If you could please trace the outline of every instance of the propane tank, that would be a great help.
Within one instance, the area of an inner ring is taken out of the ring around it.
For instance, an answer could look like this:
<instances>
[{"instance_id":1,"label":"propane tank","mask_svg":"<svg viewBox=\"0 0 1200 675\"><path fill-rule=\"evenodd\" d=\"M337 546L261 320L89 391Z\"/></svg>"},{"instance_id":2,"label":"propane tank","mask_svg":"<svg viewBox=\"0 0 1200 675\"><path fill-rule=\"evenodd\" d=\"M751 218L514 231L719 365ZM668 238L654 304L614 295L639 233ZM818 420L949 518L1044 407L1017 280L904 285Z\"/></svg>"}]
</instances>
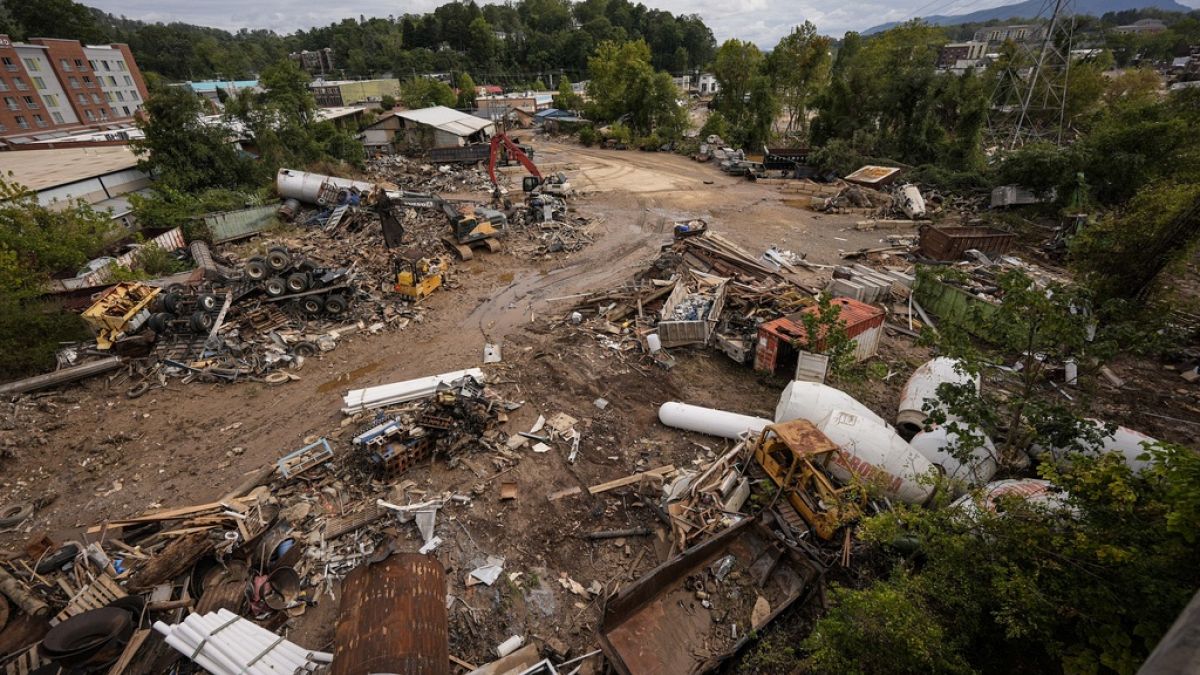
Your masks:
<instances>
[{"instance_id":1,"label":"propane tank","mask_svg":"<svg viewBox=\"0 0 1200 675\"><path fill-rule=\"evenodd\" d=\"M1100 440L1099 453L1119 452L1123 457L1126 463L1134 472L1140 472L1144 470L1150 465L1149 461L1140 459L1141 455L1146 452L1143 443L1156 444L1158 440L1134 430L1124 427L1117 427L1113 433L1103 436ZM1035 444L1030 449L1030 454L1039 457L1049 451L1053 454L1057 461L1065 461L1070 453L1068 448L1049 448ZM1096 419L1088 419L1087 422L1099 430L1103 427L1104 423Z\"/></svg>"},{"instance_id":2,"label":"propane tank","mask_svg":"<svg viewBox=\"0 0 1200 675\"><path fill-rule=\"evenodd\" d=\"M886 427L890 426L886 421L850 395L838 389L818 382L800 381L792 381L784 389L775 413L775 422L782 422L803 419L816 424L834 410L844 410L853 412Z\"/></svg>"},{"instance_id":3,"label":"propane tank","mask_svg":"<svg viewBox=\"0 0 1200 675\"><path fill-rule=\"evenodd\" d=\"M764 427L771 424L771 420L676 402L668 402L661 405L659 411L659 419L665 425L685 430L733 440L737 440L748 431L755 433L761 432Z\"/></svg>"},{"instance_id":4,"label":"propane tank","mask_svg":"<svg viewBox=\"0 0 1200 675\"><path fill-rule=\"evenodd\" d=\"M918 432L910 441L910 445L931 463L941 468L946 476L955 484L975 487L988 483L998 470L995 447L990 438L984 436L982 445L973 451L969 461L962 462L948 452L948 447L959 440L958 434L950 431L944 426L936 426L932 430Z\"/></svg>"},{"instance_id":5,"label":"propane tank","mask_svg":"<svg viewBox=\"0 0 1200 675\"><path fill-rule=\"evenodd\" d=\"M956 369L957 360L946 357L938 357L927 362L916 369L901 392L897 422L897 427L902 436L909 438L921 431L928 416L924 410L925 400L936 399L938 387L943 383L964 384L974 382L977 394L980 388L979 378Z\"/></svg>"},{"instance_id":6,"label":"propane tank","mask_svg":"<svg viewBox=\"0 0 1200 675\"><path fill-rule=\"evenodd\" d=\"M827 463L826 467L834 477L843 483L858 479L872 485L880 485L884 496L914 504L923 504L933 493L932 479L936 471L932 464L905 441L889 426L853 412L834 409L815 425L832 441L839 446L842 452Z\"/></svg>"}]
</instances>

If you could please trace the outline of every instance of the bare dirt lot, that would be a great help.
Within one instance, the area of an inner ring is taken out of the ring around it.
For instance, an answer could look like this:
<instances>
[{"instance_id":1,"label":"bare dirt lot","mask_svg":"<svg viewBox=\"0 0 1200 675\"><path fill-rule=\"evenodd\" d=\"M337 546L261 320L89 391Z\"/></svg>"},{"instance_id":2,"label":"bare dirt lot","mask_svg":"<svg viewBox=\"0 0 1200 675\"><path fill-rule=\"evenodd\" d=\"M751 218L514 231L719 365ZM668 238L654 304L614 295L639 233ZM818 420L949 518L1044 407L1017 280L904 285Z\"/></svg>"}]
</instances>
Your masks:
<instances>
[{"instance_id":1,"label":"bare dirt lot","mask_svg":"<svg viewBox=\"0 0 1200 675\"><path fill-rule=\"evenodd\" d=\"M528 429L538 416L564 412L580 420L580 456L571 465L562 446L542 455L523 450L519 462L503 475L518 484L518 499L500 500L492 459L483 453L451 468L441 461L418 466L405 475L426 491L472 493L471 505L449 507L439 516L438 533L447 541L435 553L447 567L451 594L462 600L451 608L452 654L477 664L489 661L493 646L514 634L559 640L578 654L592 649L600 602L565 590L557 580L564 574L586 587L596 580L610 590L659 564L665 552L652 536L592 542L577 537L582 532L654 525L654 516L636 502L604 495L580 495L550 502L545 495L566 488L587 486L665 464L686 467L725 448L717 439L681 434L656 423L657 405L675 400L771 417L782 383L766 380L714 351L680 351L676 368L662 371L637 354L621 353L563 320L569 296L621 283L655 258L676 219L700 218L752 252L777 244L825 265L839 262L841 253L880 245L880 233L854 230L855 217L817 214L791 205L777 188L723 175L714 167L669 154L610 151L546 142L537 144L539 165L564 169L582 196L572 202L573 209L596 219L594 244L577 253L535 263L503 252L454 265L457 288L429 296L424 321L397 332L352 335L332 351L309 360L288 384L172 384L133 401L122 396L127 382L100 378L32 398L34 403L0 410L0 504L33 500L40 505L34 516L0 539L4 552L18 552L29 538L45 533L59 541L78 538L82 527L152 509L210 502L251 473L315 437L324 436L346 449L351 427L341 426L342 395L348 390L478 366L485 342L500 343L504 362L486 368L491 386L507 400L523 402L504 426L511 433ZM851 384L851 392L886 417L894 416L895 392L928 352L904 338L885 341L880 357L890 376ZM292 641L314 648L326 648L332 639L337 597L320 596L317 605L293 622ZM504 576L494 586L464 587L465 575L489 556L504 557ZM1166 421L1141 430L1177 441L1189 437L1188 427ZM401 550L416 550L421 544L412 525L395 525ZM1161 392L1190 407L1196 396ZM593 403L600 397L609 401L603 411Z\"/></svg>"}]
</instances>

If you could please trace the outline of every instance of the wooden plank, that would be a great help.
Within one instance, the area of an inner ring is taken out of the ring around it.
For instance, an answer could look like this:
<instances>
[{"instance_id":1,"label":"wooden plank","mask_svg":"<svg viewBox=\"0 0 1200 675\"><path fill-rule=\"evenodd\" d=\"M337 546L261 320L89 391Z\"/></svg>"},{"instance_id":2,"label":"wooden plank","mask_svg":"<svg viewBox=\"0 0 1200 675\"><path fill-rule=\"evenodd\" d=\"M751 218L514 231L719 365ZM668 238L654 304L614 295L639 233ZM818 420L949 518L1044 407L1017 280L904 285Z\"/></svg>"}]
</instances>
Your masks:
<instances>
[{"instance_id":1,"label":"wooden plank","mask_svg":"<svg viewBox=\"0 0 1200 675\"><path fill-rule=\"evenodd\" d=\"M163 510L126 519L111 520L91 527L86 531L90 534L98 533L106 526L110 527L132 525L178 519L211 511L225 509L227 504L220 502L210 502L212 503ZM229 500L233 505L251 503L256 500L244 498L242 499Z\"/></svg>"},{"instance_id":2,"label":"wooden plank","mask_svg":"<svg viewBox=\"0 0 1200 675\"><path fill-rule=\"evenodd\" d=\"M206 532L199 532L176 538L151 560L133 574L128 584L129 589L135 591L143 591L174 578L188 569L200 558L213 549L213 543Z\"/></svg>"},{"instance_id":3,"label":"wooden plank","mask_svg":"<svg viewBox=\"0 0 1200 675\"><path fill-rule=\"evenodd\" d=\"M151 629L139 629L132 636L121 656L108 671L108 675L122 675L125 671L151 632Z\"/></svg>"},{"instance_id":4,"label":"wooden plank","mask_svg":"<svg viewBox=\"0 0 1200 675\"><path fill-rule=\"evenodd\" d=\"M643 478L650 477L660 478L675 471L674 465L666 465L604 483L589 487L588 492L593 495L640 482Z\"/></svg>"},{"instance_id":5,"label":"wooden plank","mask_svg":"<svg viewBox=\"0 0 1200 675\"><path fill-rule=\"evenodd\" d=\"M556 501L560 499L582 493L582 488L575 486L548 494L547 497L548 501Z\"/></svg>"}]
</instances>

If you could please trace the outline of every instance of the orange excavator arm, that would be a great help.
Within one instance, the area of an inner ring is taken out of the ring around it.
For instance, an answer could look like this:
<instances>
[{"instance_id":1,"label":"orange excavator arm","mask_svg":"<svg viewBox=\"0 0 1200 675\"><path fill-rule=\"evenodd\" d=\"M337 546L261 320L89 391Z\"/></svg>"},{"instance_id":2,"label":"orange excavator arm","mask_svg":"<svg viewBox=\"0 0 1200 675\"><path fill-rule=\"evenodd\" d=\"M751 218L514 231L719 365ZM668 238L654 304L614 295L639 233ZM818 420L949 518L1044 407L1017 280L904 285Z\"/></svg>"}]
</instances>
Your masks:
<instances>
[{"instance_id":1,"label":"orange excavator arm","mask_svg":"<svg viewBox=\"0 0 1200 675\"><path fill-rule=\"evenodd\" d=\"M498 181L496 176L495 169L502 145L510 158L515 158L533 176L541 180L543 175L529 157L503 132L491 138L489 156L488 173L493 186L498 188Z\"/></svg>"}]
</instances>

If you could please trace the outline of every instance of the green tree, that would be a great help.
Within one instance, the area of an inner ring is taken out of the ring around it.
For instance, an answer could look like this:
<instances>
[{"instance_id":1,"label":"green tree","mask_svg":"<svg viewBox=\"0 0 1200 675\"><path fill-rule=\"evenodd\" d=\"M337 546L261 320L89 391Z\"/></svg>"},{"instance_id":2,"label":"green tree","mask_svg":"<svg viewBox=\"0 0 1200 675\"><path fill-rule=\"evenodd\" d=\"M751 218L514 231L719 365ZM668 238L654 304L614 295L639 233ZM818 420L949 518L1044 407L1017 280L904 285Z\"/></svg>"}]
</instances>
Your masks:
<instances>
[{"instance_id":1,"label":"green tree","mask_svg":"<svg viewBox=\"0 0 1200 675\"><path fill-rule=\"evenodd\" d=\"M397 99L393 96L389 94L386 94L381 97L380 104L383 111L392 111L397 105Z\"/></svg>"},{"instance_id":2,"label":"green tree","mask_svg":"<svg viewBox=\"0 0 1200 675\"><path fill-rule=\"evenodd\" d=\"M417 109L435 106L455 107L457 101L457 97L453 89L443 82L429 78L417 77L402 83L400 99L409 109Z\"/></svg>"},{"instance_id":3,"label":"green tree","mask_svg":"<svg viewBox=\"0 0 1200 675\"><path fill-rule=\"evenodd\" d=\"M88 42L102 42L108 39L106 31L97 23L90 9L83 5L67 0L38 0L38 2L9 2L5 5L13 21L21 27L26 38L40 37L78 40Z\"/></svg>"},{"instance_id":4,"label":"green tree","mask_svg":"<svg viewBox=\"0 0 1200 675\"><path fill-rule=\"evenodd\" d=\"M477 86L475 82L468 73L464 72L459 74L456 83L456 87L458 90L456 107L463 110L471 110L475 108L475 101L477 94Z\"/></svg>"},{"instance_id":5,"label":"green tree","mask_svg":"<svg viewBox=\"0 0 1200 675\"><path fill-rule=\"evenodd\" d=\"M52 275L62 273L72 274L115 237L108 215L94 210L82 202L71 202L63 208L50 209L39 204L36 194L4 177L0 177L0 378L9 379L52 368L58 343L84 339L87 333L77 315L66 312L54 302L42 299Z\"/></svg>"},{"instance_id":6,"label":"green tree","mask_svg":"<svg viewBox=\"0 0 1200 675\"><path fill-rule=\"evenodd\" d=\"M758 150L770 137L775 117L779 111L779 102L770 79L765 71L765 58L753 43L730 38L718 48L713 70L721 89L715 100L718 109L729 121L732 140L735 144Z\"/></svg>"},{"instance_id":7,"label":"green tree","mask_svg":"<svg viewBox=\"0 0 1200 675\"><path fill-rule=\"evenodd\" d=\"M798 133L802 139L806 139L808 130L808 112L815 96L827 86L831 70L830 39L818 34L815 25L807 21L782 39L767 58L767 68L773 84L788 115L786 131Z\"/></svg>"},{"instance_id":8,"label":"green tree","mask_svg":"<svg viewBox=\"0 0 1200 675\"><path fill-rule=\"evenodd\" d=\"M132 141L131 146L139 157L139 168L156 175L158 184L185 192L212 187L234 188L255 181L258 175L250 160L240 155L234 145L235 134L224 122L205 120L202 100L185 87L157 87L145 101L145 115L136 121L145 138Z\"/></svg>"},{"instance_id":9,"label":"green tree","mask_svg":"<svg viewBox=\"0 0 1200 675\"><path fill-rule=\"evenodd\" d=\"M636 135L645 135L655 131L663 141L678 137L686 125L686 113L678 102L679 94L669 74L655 71L650 64L650 50L645 41L619 43L603 42L590 59L588 92L592 100L588 108L588 117L601 121L625 120Z\"/></svg>"},{"instance_id":10,"label":"green tree","mask_svg":"<svg viewBox=\"0 0 1200 675\"><path fill-rule=\"evenodd\" d=\"M574 92L571 81L568 77L564 76L560 78L557 92L553 99L554 106L559 109L571 111L575 111L580 110L583 106L583 101L582 97Z\"/></svg>"}]
</instances>

